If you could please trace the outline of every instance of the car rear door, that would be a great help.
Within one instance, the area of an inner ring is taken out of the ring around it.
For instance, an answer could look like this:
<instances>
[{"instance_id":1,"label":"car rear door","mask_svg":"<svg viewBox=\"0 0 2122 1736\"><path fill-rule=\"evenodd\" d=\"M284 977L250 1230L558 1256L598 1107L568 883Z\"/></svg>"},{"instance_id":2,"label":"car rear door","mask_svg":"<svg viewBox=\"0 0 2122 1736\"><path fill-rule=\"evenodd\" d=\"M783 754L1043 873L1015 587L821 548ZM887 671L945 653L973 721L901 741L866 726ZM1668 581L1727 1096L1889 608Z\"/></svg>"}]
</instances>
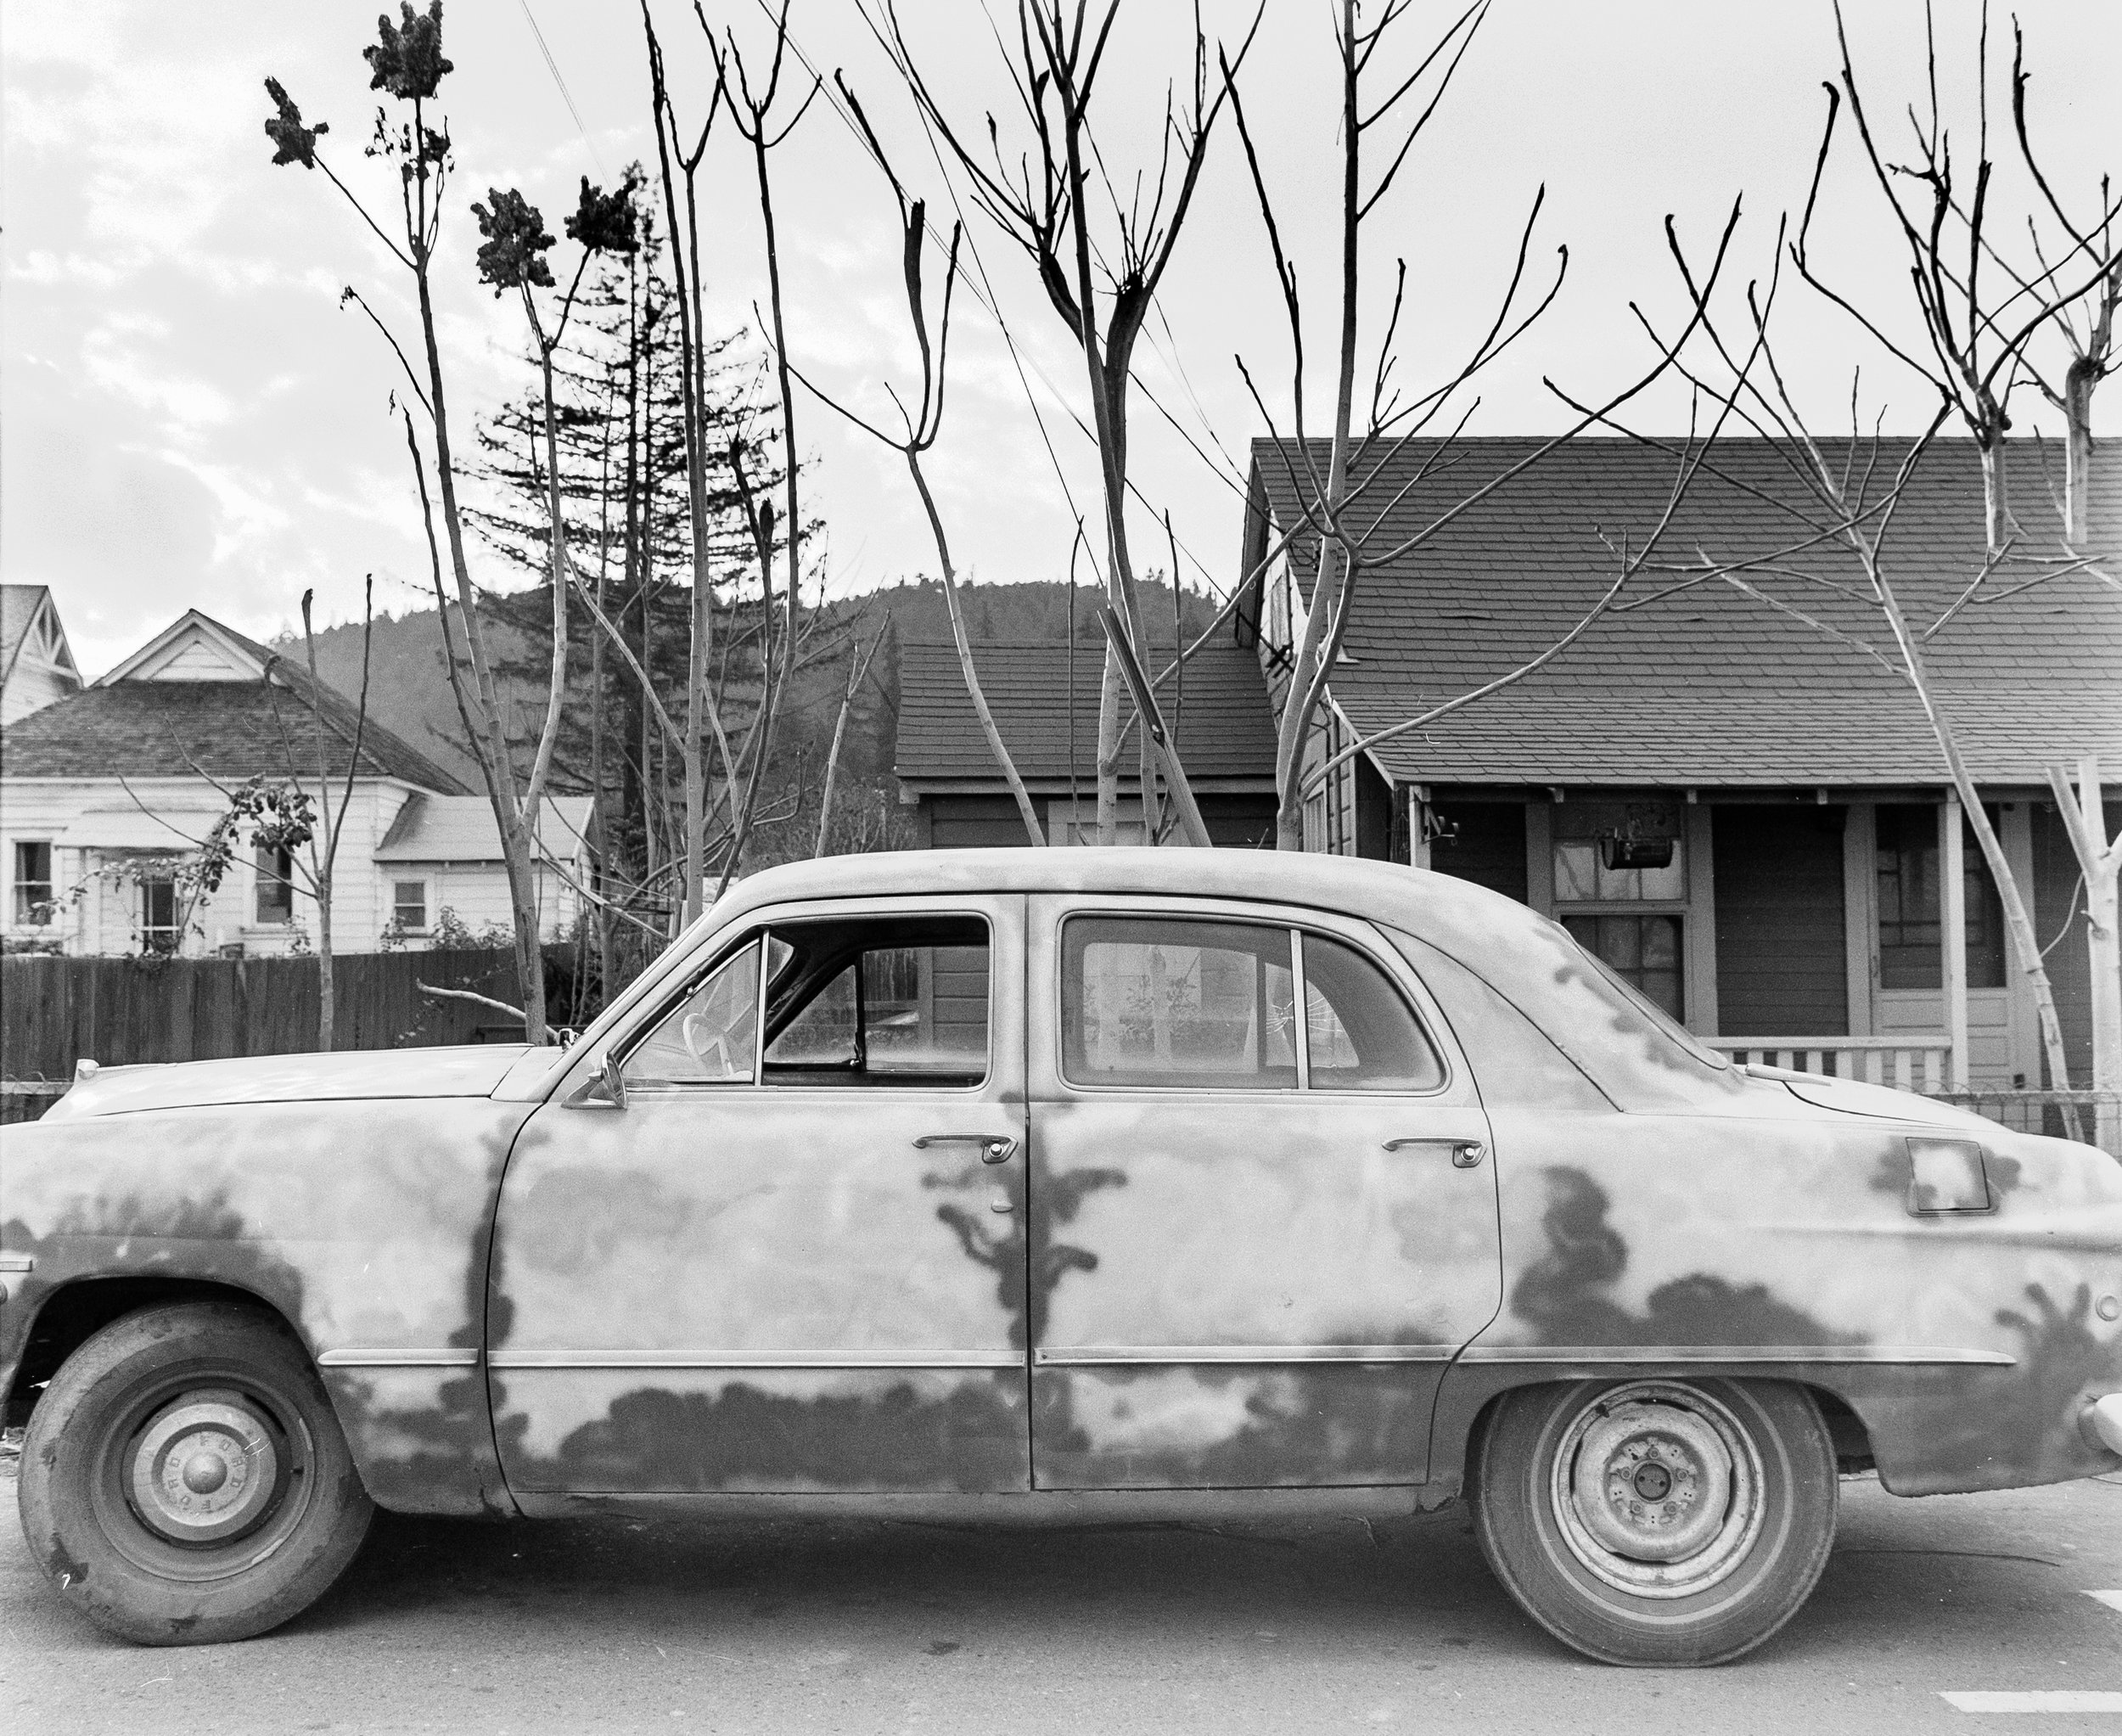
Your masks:
<instances>
[{"instance_id":1,"label":"car rear door","mask_svg":"<svg viewBox=\"0 0 2122 1736\"><path fill-rule=\"evenodd\" d=\"M1215 1487L1411 1483L1424 1477L1434 1390L1448 1362L1497 1312L1501 1283L1497 1201L1487 1125L1465 1059L1406 964L1365 924L1292 907L1051 894L1031 898L1029 916L1033 1470L1038 1488Z\"/></svg>"},{"instance_id":2,"label":"car rear door","mask_svg":"<svg viewBox=\"0 0 2122 1736\"><path fill-rule=\"evenodd\" d=\"M704 965L614 1044L626 1081L623 1107L608 1101L590 1055L523 1131L502 1185L491 1283L489 1357L497 1435L510 1486L522 1493L707 1493L735 1491L1012 1491L1029 1487L1025 1377L1022 898L958 896L792 905L766 913L718 943Z\"/></svg>"}]
</instances>

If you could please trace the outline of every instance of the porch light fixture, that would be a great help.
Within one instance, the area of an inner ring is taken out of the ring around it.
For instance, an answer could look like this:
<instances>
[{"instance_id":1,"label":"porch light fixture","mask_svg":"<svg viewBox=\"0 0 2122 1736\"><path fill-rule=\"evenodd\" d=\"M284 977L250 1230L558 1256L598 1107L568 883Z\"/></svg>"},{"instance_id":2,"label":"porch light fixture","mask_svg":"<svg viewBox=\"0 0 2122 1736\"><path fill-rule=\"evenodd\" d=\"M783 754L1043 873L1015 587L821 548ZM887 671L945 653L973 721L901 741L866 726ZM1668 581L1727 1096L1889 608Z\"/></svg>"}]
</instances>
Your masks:
<instances>
[{"instance_id":1,"label":"porch light fixture","mask_svg":"<svg viewBox=\"0 0 2122 1736\"><path fill-rule=\"evenodd\" d=\"M1676 827L1671 810L1664 804L1631 803L1626 807L1625 823L1599 834L1602 863L1608 871L1631 869L1661 869L1670 867L1674 860Z\"/></svg>"},{"instance_id":2,"label":"porch light fixture","mask_svg":"<svg viewBox=\"0 0 2122 1736\"><path fill-rule=\"evenodd\" d=\"M1643 868L1659 869L1671 866L1676 844L1672 837L1653 838L1630 836L1617 832L1603 834L1600 840L1603 865L1609 870Z\"/></svg>"}]
</instances>

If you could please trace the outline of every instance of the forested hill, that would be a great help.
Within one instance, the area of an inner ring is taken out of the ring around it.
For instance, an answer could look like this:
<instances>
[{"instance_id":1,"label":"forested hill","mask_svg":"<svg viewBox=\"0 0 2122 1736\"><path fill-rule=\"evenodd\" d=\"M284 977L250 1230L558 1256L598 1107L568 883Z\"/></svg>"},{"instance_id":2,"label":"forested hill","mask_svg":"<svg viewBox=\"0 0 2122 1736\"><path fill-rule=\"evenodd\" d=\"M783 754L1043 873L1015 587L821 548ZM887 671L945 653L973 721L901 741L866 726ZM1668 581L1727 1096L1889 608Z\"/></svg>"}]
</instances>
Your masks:
<instances>
[{"instance_id":1,"label":"forested hill","mask_svg":"<svg viewBox=\"0 0 2122 1736\"><path fill-rule=\"evenodd\" d=\"M375 619L368 674L370 716L476 789L481 788L446 676L436 612L428 610ZM1072 599L1077 639L1103 644L1095 615L1096 589L1057 582L960 586L969 633L975 642L1064 641L1068 636ZM924 581L894 586L832 604L836 621L867 639L879 628L888 610L891 636L898 641L943 643L950 638L948 612L940 584ZM892 764L892 728L897 714L896 656L890 654L877 659L874 680L882 703L858 707L854 727L865 730L870 739L849 744L856 762L881 769ZM319 677L352 698L361 688L362 629L356 623L325 629L317 638ZM1154 648L1168 650L1174 640L1171 591L1159 582L1142 585L1143 609ZM520 660L536 649L529 635L489 621L486 626L490 645L504 660ZM1210 625L1217 604L1203 593L1182 590L1179 602L1185 632L1194 635ZM534 729L543 696L525 688L516 693L523 733ZM278 649L299 660L304 650L299 637L278 641ZM452 628L461 650L462 632L452 610Z\"/></svg>"}]
</instances>

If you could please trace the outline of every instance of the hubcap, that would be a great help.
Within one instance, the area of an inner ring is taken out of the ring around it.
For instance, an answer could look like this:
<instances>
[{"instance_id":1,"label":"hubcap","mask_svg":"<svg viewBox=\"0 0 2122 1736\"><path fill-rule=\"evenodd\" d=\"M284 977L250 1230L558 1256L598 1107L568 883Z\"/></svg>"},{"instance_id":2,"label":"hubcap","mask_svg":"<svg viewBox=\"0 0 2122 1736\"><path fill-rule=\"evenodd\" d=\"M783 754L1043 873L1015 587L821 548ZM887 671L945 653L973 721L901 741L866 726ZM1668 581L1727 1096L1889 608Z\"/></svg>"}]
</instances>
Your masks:
<instances>
[{"instance_id":1,"label":"hubcap","mask_svg":"<svg viewBox=\"0 0 2122 1736\"><path fill-rule=\"evenodd\" d=\"M158 1413L136 1438L130 1456L126 1484L133 1508L148 1528L173 1542L211 1543L237 1537L256 1524L272 1505L281 1481L281 1465L271 1424L238 1392L219 1390L188 1392Z\"/></svg>"},{"instance_id":2,"label":"hubcap","mask_svg":"<svg viewBox=\"0 0 2122 1736\"><path fill-rule=\"evenodd\" d=\"M1679 1597L1701 1590L1733 1571L1750 1549L1762 1525L1761 1469L1753 1442L1733 1413L1704 1390L1669 1382L1636 1382L1602 1393L1583 1408L1564 1430L1553 1464L1552 1497L1563 1537L1579 1562L1606 1583L1646 1596Z\"/></svg>"}]
</instances>

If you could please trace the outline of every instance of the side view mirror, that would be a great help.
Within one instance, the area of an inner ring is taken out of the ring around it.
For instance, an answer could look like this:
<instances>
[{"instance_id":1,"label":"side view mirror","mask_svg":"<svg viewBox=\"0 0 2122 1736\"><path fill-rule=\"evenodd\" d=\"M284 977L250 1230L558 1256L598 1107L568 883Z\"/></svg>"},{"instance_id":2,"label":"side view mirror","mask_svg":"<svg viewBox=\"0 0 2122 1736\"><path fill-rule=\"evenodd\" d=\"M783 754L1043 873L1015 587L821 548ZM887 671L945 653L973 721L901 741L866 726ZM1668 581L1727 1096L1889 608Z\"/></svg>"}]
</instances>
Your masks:
<instances>
[{"instance_id":1,"label":"side view mirror","mask_svg":"<svg viewBox=\"0 0 2122 1736\"><path fill-rule=\"evenodd\" d=\"M575 1109L603 1109L623 1110L626 1106L626 1087L620 1059L609 1049L592 1059L592 1074L566 1099L564 1107Z\"/></svg>"}]
</instances>

